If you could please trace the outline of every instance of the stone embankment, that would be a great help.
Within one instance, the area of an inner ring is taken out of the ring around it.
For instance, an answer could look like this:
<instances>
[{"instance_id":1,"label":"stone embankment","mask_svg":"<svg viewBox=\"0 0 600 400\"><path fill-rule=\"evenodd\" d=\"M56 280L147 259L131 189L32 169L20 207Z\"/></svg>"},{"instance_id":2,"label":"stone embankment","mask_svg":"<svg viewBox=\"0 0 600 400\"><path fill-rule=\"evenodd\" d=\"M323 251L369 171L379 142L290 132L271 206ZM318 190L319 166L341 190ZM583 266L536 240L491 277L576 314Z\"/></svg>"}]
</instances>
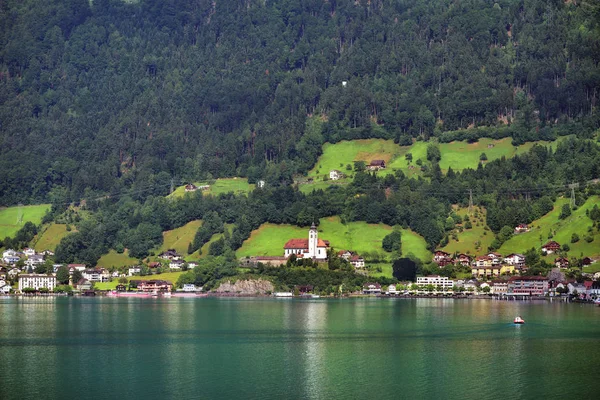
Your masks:
<instances>
[{"instance_id":1,"label":"stone embankment","mask_svg":"<svg viewBox=\"0 0 600 400\"><path fill-rule=\"evenodd\" d=\"M270 281L261 279L255 280L239 280L234 283L227 281L221 283L220 286L213 291L214 293L223 294L252 295L261 295L268 294L274 291L274 286Z\"/></svg>"}]
</instances>

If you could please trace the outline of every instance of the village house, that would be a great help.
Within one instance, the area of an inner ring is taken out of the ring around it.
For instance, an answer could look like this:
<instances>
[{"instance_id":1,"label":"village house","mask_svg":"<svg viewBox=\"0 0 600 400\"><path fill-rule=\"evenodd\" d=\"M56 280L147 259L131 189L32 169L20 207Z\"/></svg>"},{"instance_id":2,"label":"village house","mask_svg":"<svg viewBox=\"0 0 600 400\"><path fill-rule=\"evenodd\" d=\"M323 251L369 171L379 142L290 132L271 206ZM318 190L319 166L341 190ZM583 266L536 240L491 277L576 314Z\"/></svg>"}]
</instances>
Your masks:
<instances>
[{"instance_id":1,"label":"village house","mask_svg":"<svg viewBox=\"0 0 600 400\"><path fill-rule=\"evenodd\" d=\"M172 261L173 260L181 260L182 256L173 249L168 249L168 250L162 253L158 256L159 258Z\"/></svg>"},{"instance_id":2,"label":"village house","mask_svg":"<svg viewBox=\"0 0 600 400\"><path fill-rule=\"evenodd\" d=\"M470 266L472 261L472 257L466 254L461 253L457 258L455 262L463 266Z\"/></svg>"},{"instance_id":3,"label":"village house","mask_svg":"<svg viewBox=\"0 0 600 400\"><path fill-rule=\"evenodd\" d=\"M587 288L585 284L583 283L573 282L569 282L567 285L568 291L569 289L569 294L572 295L587 296Z\"/></svg>"},{"instance_id":4,"label":"village house","mask_svg":"<svg viewBox=\"0 0 600 400\"><path fill-rule=\"evenodd\" d=\"M376 170L385 169L386 167L385 161L383 160L372 160L368 166L367 167L368 170Z\"/></svg>"},{"instance_id":5,"label":"village house","mask_svg":"<svg viewBox=\"0 0 600 400\"><path fill-rule=\"evenodd\" d=\"M141 270L141 267L139 266L133 266L128 269L128 276L130 276L130 277L134 275L140 274Z\"/></svg>"},{"instance_id":6,"label":"village house","mask_svg":"<svg viewBox=\"0 0 600 400\"><path fill-rule=\"evenodd\" d=\"M444 267L444 266L453 264L454 262L451 257L450 254L439 250L434 253L433 261L440 267Z\"/></svg>"},{"instance_id":7,"label":"village house","mask_svg":"<svg viewBox=\"0 0 600 400\"><path fill-rule=\"evenodd\" d=\"M41 255L35 254L30 256L29 256L27 260L25 261L25 265L28 267L34 268L39 265L44 264L44 257Z\"/></svg>"},{"instance_id":8,"label":"village house","mask_svg":"<svg viewBox=\"0 0 600 400\"><path fill-rule=\"evenodd\" d=\"M19 276L18 287L21 292L26 288L31 288L37 290L42 288L46 288L50 291L53 291L56 286L56 277L51 275L35 274L23 274Z\"/></svg>"},{"instance_id":9,"label":"village house","mask_svg":"<svg viewBox=\"0 0 600 400\"><path fill-rule=\"evenodd\" d=\"M266 184L264 180L258 180L256 184L257 189L258 188L262 188L261 189L265 187L265 183Z\"/></svg>"},{"instance_id":10,"label":"village house","mask_svg":"<svg viewBox=\"0 0 600 400\"><path fill-rule=\"evenodd\" d=\"M6 284L1 286L0 287L0 294L5 295L9 294L13 287L7 284Z\"/></svg>"},{"instance_id":11,"label":"village house","mask_svg":"<svg viewBox=\"0 0 600 400\"><path fill-rule=\"evenodd\" d=\"M181 290L181 291L186 292L195 292L202 291L202 287L199 288L193 284L184 284Z\"/></svg>"},{"instance_id":12,"label":"village house","mask_svg":"<svg viewBox=\"0 0 600 400\"><path fill-rule=\"evenodd\" d=\"M480 256L478 257L477 257L475 262L474 267L479 268L491 268L492 266L492 259L488 256Z\"/></svg>"},{"instance_id":13,"label":"village house","mask_svg":"<svg viewBox=\"0 0 600 400\"><path fill-rule=\"evenodd\" d=\"M508 283L507 281L499 280L494 280L493 282L492 280L491 293L494 294L498 294L498 295L507 293L508 289Z\"/></svg>"},{"instance_id":14,"label":"village house","mask_svg":"<svg viewBox=\"0 0 600 400\"><path fill-rule=\"evenodd\" d=\"M351 265L355 268L364 268L365 266L365 262L363 257L355 254L356 255L351 256L350 260L349 261Z\"/></svg>"},{"instance_id":15,"label":"village house","mask_svg":"<svg viewBox=\"0 0 600 400\"><path fill-rule=\"evenodd\" d=\"M525 265L525 256L521 254L513 253L504 258L504 263L515 267L519 269L524 267Z\"/></svg>"},{"instance_id":16,"label":"village house","mask_svg":"<svg viewBox=\"0 0 600 400\"><path fill-rule=\"evenodd\" d=\"M7 273L8 277L12 279L14 279L19 273L20 272L18 268L11 268Z\"/></svg>"},{"instance_id":17,"label":"village house","mask_svg":"<svg viewBox=\"0 0 600 400\"><path fill-rule=\"evenodd\" d=\"M476 265L471 267L471 272L474 277L488 277L497 276L501 275L501 265L493 265L489 264L484 266L478 266Z\"/></svg>"},{"instance_id":18,"label":"village house","mask_svg":"<svg viewBox=\"0 0 600 400\"><path fill-rule=\"evenodd\" d=\"M338 257L345 259L343 260L349 261L353 254L351 251L347 250L342 250L338 251Z\"/></svg>"},{"instance_id":19,"label":"village house","mask_svg":"<svg viewBox=\"0 0 600 400\"><path fill-rule=\"evenodd\" d=\"M363 294L380 294L381 292L381 285L378 283L365 283L363 287Z\"/></svg>"},{"instance_id":20,"label":"village house","mask_svg":"<svg viewBox=\"0 0 600 400\"><path fill-rule=\"evenodd\" d=\"M210 185L201 185L197 188L202 191L206 191L210 189Z\"/></svg>"},{"instance_id":21,"label":"village house","mask_svg":"<svg viewBox=\"0 0 600 400\"><path fill-rule=\"evenodd\" d=\"M41 252L42 255L47 256L53 256L56 254L53 251L49 250L45 250Z\"/></svg>"},{"instance_id":22,"label":"village house","mask_svg":"<svg viewBox=\"0 0 600 400\"><path fill-rule=\"evenodd\" d=\"M491 252L487 254L487 256L491 261L492 266L497 266L501 264L503 260L503 259L502 255L496 252Z\"/></svg>"},{"instance_id":23,"label":"village house","mask_svg":"<svg viewBox=\"0 0 600 400\"><path fill-rule=\"evenodd\" d=\"M501 266L500 267L500 275L513 275L515 272L515 266L511 265L503 265ZM524 267L523 265L522 269Z\"/></svg>"},{"instance_id":24,"label":"village house","mask_svg":"<svg viewBox=\"0 0 600 400\"><path fill-rule=\"evenodd\" d=\"M529 232L529 228L527 224L519 224L516 228L515 226L514 233L517 234L527 232Z\"/></svg>"},{"instance_id":25,"label":"village house","mask_svg":"<svg viewBox=\"0 0 600 400\"><path fill-rule=\"evenodd\" d=\"M4 262L5 263L10 265L15 263L19 261L20 257L19 258L19 253L12 249L8 249L3 252L3 256L2 258Z\"/></svg>"},{"instance_id":26,"label":"village house","mask_svg":"<svg viewBox=\"0 0 600 400\"><path fill-rule=\"evenodd\" d=\"M454 282L447 277L443 277L438 275L430 275L423 277L417 277L416 283L419 287L424 288L429 285L433 285L435 287L442 286L443 290L447 290L453 288Z\"/></svg>"},{"instance_id":27,"label":"village house","mask_svg":"<svg viewBox=\"0 0 600 400\"><path fill-rule=\"evenodd\" d=\"M82 291L91 290L92 286L92 283L88 280L84 278L81 278L75 285L77 290Z\"/></svg>"},{"instance_id":28,"label":"village house","mask_svg":"<svg viewBox=\"0 0 600 400\"><path fill-rule=\"evenodd\" d=\"M558 269L559 268L565 269L569 267L569 262L567 258L563 257L559 257L555 259L555 265Z\"/></svg>"},{"instance_id":29,"label":"village house","mask_svg":"<svg viewBox=\"0 0 600 400\"><path fill-rule=\"evenodd\" d=\"M310 258L316 260L325 260L327 257L327 251L329 247L329 242L319 239L318 238L318 232L314 222L309 231L309 235L308 239L290 239L284 246L284 257L288 258L293 254L300 258Z\"/></svg>"},{"instance_id":30,"label":"village house","mask_svg":"<svg viewBox=\"0 0 600 400\"><path fill-rule=\"evenodd\" d=\"M332 180L338 180L343 178L344 176L344 175L341 171L337 170L331 170L329 173L329 179Z\"/></svg>"},{"instance_id":31,"label":"village house","mask_svg":"<svg viewBox=\"0 0 600 400\"><path fill-rule=\"evenodd\" d=\"M181 270L185 262L182 260L172 260L169 264L170 271L171 270L177 271Z\"/></svg>"},{"instance_id":32,"label":"village house","mask_svg":"<svg viewBox=\"0 0 600 400\"><path fill-rule=\"evenodd\" d=\"M198 188L196 185L195 185L191 183L185 186L185 192L193 192L199 189Z\"/></svg>"},{"instance_id":33,"label":"village house","mask_svg":"<svg viewBox=\"0 0 600 400\"><path fill-rule=\"evenodd\" d=\"M30 257L36 254L36 251L34 249L30 248L26 248L23 250L23 254L27 257Z\"/></svg>"},{"instance_id":34,"label":"village house","mask_svg":"<svg viewBox=\"0 0 600 400\"><path fill-rule=\"evenodd\" d=\"M167 281L159 280L151 280L147 281L138 281L137 285L138 291L147 292L155 292L153 291L162 292L169 292L172 290L172 286L171 282Z\"/></svg>"},{"instance_id":35,"label":"village house","mask_svg":"<svg viewBox=\"0 0 600 400\"><path fill-rule=\"evenodd\" d=\"M98 268L94 269L88 269L83 271L82 275L83 279L87 280L91 282L108 282L110 278L110 273L106 269L102 268Z\"/></svg>"},{"instance_id":36,"label":"village house","mask_svg":"<svg viewBox=\"0 0 600 400\"><path fill-rule=\"evenodd\" d=\"M550 241L543 246L542 247L542 252L546 253L547 254L552 254L560 250L560 244L555 241Z\"/></svg>"},{"instance_id":37,"label":"village house","mask_svg":"<svg viewBox=\"0 0 600 400\"><path fill-rule=\"evenodd\" d=\"M87 268L85 264L68 264L67 268L69 269L70 274L72 274L74 270L77 270L81 272L85 271Z\"/></svg>"},{"instance_id":38,"label":"village house","mask_svg":"<svg viewBox=\"0 0 600 400\"><path fill-rule=\"evenodd\" d=\"M478 290L479 286L479 282L476 280L470 279L472 280L465 281L462 285L462 286L466 292L471 293L476 293Z\"/></svg>"},{"instance_id":39,"label":"village house","mask_svg":"<svg viewBox=\"0 0 600 400\"><path fill-rule=\"evenodd\" d=\"M391 284L391 285L388 286L387 294L391 295L395 295L399 293L399 291L397 289L396 285Z\"/></svg>"},{"instance_id":40,"label":"village house","mask_svg":"<svg viewBox=\"0 0 600 400\"><path fill-rule=\"evenodd\" d=\"M507 294L527 294L533 296L544 296L548 292L549 286L549 282L546 277L538 276L514 276L509 279L508 284L508 289Z\"/></svg>"}]
</instances>

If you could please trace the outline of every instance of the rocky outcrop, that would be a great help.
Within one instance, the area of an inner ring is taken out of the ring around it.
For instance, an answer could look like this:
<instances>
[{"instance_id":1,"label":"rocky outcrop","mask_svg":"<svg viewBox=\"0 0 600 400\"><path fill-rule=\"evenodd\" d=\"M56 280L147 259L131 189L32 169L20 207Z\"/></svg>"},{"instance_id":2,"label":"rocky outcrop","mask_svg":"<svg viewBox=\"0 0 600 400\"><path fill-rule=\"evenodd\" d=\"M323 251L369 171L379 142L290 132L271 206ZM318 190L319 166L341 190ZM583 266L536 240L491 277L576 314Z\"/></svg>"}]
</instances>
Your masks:
<instances>
[{"instance_id":1,"label":"rocky outcrop","mask_svg":"<svg viewBox=\"0 0 600 400\"><path fill-rule=\"evenodd\" d=\"M274 286L270 281L261 279L254 280L239 280L232 284L231 281L225 281L220 284L219 287L214 290L214 292L219 293L229 293L234 294L247 295L266 294L274 291Z\"/></svg>"}]
</instances>

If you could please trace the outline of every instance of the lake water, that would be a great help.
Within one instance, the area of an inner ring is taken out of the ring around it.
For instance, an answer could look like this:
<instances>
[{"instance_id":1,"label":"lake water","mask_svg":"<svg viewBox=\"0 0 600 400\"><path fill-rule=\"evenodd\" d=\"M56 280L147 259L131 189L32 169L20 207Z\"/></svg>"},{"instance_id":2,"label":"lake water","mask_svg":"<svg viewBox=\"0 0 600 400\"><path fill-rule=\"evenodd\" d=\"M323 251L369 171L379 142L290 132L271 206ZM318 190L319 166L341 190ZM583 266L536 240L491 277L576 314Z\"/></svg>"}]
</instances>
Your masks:
<instances>
[{"instance_id":1,"label":"lake water","mask_svg":"<svg viewBox=\"0 0 600 400\"><path fill-rule=\"evenodd\" d=\"M508 302L485 300L417 299L346 299L340 300L230 299L12 298L0 300L0 399L103 398L192 399L337 399L380 398L384 399L561 398L597 399L597 381L600 371L600 306L538 302ZM515 326L510 322L519 314L528 322L522 326Z\"/></svg>"}]
</instances>

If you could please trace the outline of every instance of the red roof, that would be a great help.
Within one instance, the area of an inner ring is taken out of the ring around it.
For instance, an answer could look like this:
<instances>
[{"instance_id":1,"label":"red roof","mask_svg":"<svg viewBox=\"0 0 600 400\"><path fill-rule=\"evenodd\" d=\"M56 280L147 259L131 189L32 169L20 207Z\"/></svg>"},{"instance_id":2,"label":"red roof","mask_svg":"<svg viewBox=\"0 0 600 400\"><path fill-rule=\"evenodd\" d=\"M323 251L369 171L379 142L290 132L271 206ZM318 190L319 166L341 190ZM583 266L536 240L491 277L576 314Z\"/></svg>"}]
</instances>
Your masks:
<instances>
[{"instance_id":1,"label":"red roof","mask_svg":"<svg viewBox=\"0 0 600 400\"><path fill-rule=\"evenodd\" d=\"M556 248L556 249L560 248L560 244L555 241L550 241L541 248Z\"/></svg>"},{"instance_id":2,"label":"red roof","mask_svg":"<svg viewBox=\"0 0 600 400\"><path fill-rule=\"evenodd\" d=\"M284 245L284 249L308 249L308 239L291 239ZM317 247L328 247L327 242L323 240L319 239L318 240Z\"/></svg>"}]
</instances>

